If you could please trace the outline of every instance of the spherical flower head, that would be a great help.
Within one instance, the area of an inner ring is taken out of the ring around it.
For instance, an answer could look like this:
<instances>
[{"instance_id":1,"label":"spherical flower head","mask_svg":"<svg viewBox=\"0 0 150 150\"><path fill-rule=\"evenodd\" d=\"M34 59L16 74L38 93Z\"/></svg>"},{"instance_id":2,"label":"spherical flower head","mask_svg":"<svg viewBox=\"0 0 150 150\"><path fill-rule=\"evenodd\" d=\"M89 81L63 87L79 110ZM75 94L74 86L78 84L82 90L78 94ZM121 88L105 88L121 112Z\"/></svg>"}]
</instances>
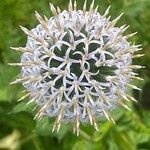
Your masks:
<instances>
[{"instance_id":1,"label":"spherical flower head","mask_svg":"<svg viewBox=\"0 0 150 150\"><path fill-rule=\"evenodd\" d=\"M30 31L27 29L21 26L21 28L28 36L27 42L25 47L13 48L15 50L23 52L21 59L21 63L15 63L11 65L18 65L22 67L21 72L21 77L12 83L22 83L28 92L22 99L28 96L32 99L28 102L35 102L40 109L35 117L40 118L45 116L52 117L57 117L53 127L53 132L56 128L58 132L62 122L70 122L74 125L73 129L79 136L79 130L80 122L90 122L98 131L98 126L96 121L100 116L104 116L109 120L114 121L109 112L120 105L128 109L129 109L125 102L129 100L136 100L127 94L127 88L128 86L134 89L138 89L135 85L129 84L131 79L137 79L141 80L133 70L135 68L142 68L142 66L132 65L132 58L143 56L141 55L133 55L136 51L140 50L139 45L135 45L127 41L128 38L135 34L123 35L128 26L115 27L117 21L121 18L122 14L110 22L110 17L107 17L110 7L106 11L102 16L98 11L98 7L94 8L94 0L92 3L88 11L86 8L86 0L82 10L77 10L76 0L73 5L71 0L68 6L68 10L61 11L58 7L56 9L53 4L49 5L54 16L49 19L46 17L42 18L36 11L36 16L40 23L38 26Z\"/></svg>"}]
</instances>

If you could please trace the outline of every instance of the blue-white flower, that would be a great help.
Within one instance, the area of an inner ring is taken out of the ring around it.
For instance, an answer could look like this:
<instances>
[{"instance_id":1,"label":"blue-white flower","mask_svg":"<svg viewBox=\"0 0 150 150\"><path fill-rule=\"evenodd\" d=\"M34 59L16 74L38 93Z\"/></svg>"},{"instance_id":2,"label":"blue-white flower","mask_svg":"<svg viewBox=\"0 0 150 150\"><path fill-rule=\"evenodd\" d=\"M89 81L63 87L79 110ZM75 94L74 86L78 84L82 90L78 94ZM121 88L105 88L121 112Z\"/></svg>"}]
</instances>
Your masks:
<instances>
[{"instance_id":1,"label":"blue-white flower","mask_svg":"<svg viewBox=\"0 0 150 150\"><path fill-rule=\"evenodd\" d=\"M12 49L23 52L21 59L21 63L13 63L9 65L16 65L21 66L21 77L12 83L21 83L27 89L27 94L20 99L23 99L30 96L30 101L28 103L35 102L40 109L35 117L40 118L45 116L52 117L56 117L53 129L59 131L62 122L70 122L74 125L73 130L79 135L79 130L80 122L90 122L98 131L98 126L96 121L100 116L104 116L109 120L114 121L110 113L110 111L120 105L128 109L129 109L125 102L130 100L137 101L132 97L127 94L127 87L140 90L139 88L129 83L131 79L143 80L132 70L142 68L144 66L132 65L132 58L144 56L142 54L134 55L135 52L141 50L140 45L135 45L129 42L128 43L128 38L134 35L135 33L128 35L124 35L124 33L128 27L124 25L120 27L115 26L118 20L121 18L122 14L112 21L108 15L110 7L109 7L102 16L98 11L98 6L94 8L94 0L92 3L88 11L86 8L86 0L82 10L77 10L76 0L73 5L71 0L68 6L68 10L61 11L58 7L54 7L54 4L49 5L54 16L48 19L45 15L43 19L37 12L35 14L40 24L35 28L31 30L31 31L21 26L20 27L28 36L27 42L25 47L13 48Z\"/></svg>"}]
</instances>

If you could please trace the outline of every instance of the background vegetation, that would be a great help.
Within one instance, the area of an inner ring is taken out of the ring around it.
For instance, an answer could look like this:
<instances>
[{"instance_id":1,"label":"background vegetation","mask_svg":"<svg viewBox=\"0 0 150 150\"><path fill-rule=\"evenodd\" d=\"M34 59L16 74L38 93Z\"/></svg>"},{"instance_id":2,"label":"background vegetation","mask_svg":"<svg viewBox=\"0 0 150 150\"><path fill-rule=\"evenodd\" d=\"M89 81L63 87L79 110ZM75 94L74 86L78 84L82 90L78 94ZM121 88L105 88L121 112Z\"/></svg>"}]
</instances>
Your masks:
<instances>
[{"instance_id":1,"label":"background vegetation","mask_svg":"<svg viewBox=\"0 0 150 150\"><path fill-rule=\"evenodd\" d=\"M138 101L138 103L129 104L133 111L129 112L124 109L119 109L113 112L114 119L116 120L116 125L114 125L110 122L103 120L100 121L100 132L96 132L90 125L82 125L81 128L80 136L73 135L70 127L66 125L62 127L59 134L51 133L53 122L53 120L46 118L39 121L37 120L33 120L34 113L32 113L32 105L26 105L26 100L22 102L17 102L23 93L21 92L23 89L21 85L12 86L8 84L17 77L19 73L19 68L13 68L7 65L8 62L20 62L20 54L12 51L9 47L12 46L24 46L26 41L26 37L20 29L18 25L22 25L30 29L36 26L38 22L35 18L34 11L37 10L40 14L44 14L49 17L52 15L49 8L49 0L0 0L0 149L5 150L53 150L57 149L64 150L150 150L150 75L150 0L96 0L96 4L100 5L99 10L101 14L110 5L112 5L110 15L114 18L124 11L124 15L118 25L129 24L131 26L127 33L129 33L137 31L138 33L135 37L130 40L142 45L145 56L135 61L136 64L145 65L147 69L143 69L137 72L146 80L140 82L136 82L136 84L143 89L140 93L136 91L130 91ZM59 6L63 9L67 8L68 0L51 0L54 4ZM82 8L83 1L77 0L78 8ZM88 6L92 1L88 0Z\"/></svg>"}]
</instances>

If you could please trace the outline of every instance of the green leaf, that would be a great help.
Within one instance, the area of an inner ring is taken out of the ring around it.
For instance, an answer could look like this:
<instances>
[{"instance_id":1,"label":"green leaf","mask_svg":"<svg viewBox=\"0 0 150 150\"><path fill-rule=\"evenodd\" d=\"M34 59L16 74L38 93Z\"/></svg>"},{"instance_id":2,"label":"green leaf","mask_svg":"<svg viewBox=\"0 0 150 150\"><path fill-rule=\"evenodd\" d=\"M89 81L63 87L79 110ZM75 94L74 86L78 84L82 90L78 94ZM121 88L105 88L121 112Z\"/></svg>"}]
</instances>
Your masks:
<instances>
[{"instance_id":1,"label":"green leaf","mask_svg":"<svg viewBox=\"0 0 150 150\"><path fill-rule=\"evenodd\" d=\"M54 118L51 118L45 117L39 120L37 120L36 127L37 132L39 135L46 136L53 136L57 137L57 138L59 141L63 139L63 138L66 134L68 131L68 126L66 124L62 124L59 132L58 133L54 132L52 133L53 126L54 122Z\"/></svg>"},{"instance_id":2,"label":"green leaf","mask_svg":"<svg viewBox=\"0 0 150 150\"><path fill-rule=\"evenodd\" d=\"M49 119L48 117L45 117L41 119L36 121L36 130L38 134L44 136L48 136L52 134L53 121L54 123L53 119Z\"/></svg>"},{"instance_id":3,"label":"green leaf","mask_svg":"<svg viewBox=\"0 0 150 150\"><path fill-rule=\"evenodd\" d=\"M35 106L35 104L33 103L28 104L25 102L20 102L17 104L16 105L11 112L11 113L15 113L22 112L22 111L31 113L33 110Z\"/></svg>"}]
</instances>

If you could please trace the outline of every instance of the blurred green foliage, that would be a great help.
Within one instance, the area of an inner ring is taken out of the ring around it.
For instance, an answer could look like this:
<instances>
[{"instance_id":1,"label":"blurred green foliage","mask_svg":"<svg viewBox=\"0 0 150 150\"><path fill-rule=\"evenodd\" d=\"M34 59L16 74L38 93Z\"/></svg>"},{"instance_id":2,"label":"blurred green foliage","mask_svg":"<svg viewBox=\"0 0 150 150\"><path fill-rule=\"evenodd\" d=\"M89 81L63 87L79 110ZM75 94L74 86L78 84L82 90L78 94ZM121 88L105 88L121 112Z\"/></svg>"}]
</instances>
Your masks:
<instances>
[{"instance_id":1,"label":"blurred green foliage","mask_svg":"<svg viewBox=\"0 0 150 150\"><path fill-rule=\"evenodd\" d=\"M26 105L26 100L23 102L16 102L21 97L23 88L19 85L12 86L8 84L19 75L19 68L13 68L7 65L8 62L20 62L20 54L14 52L8 47L13 46L24 46L26 41L25 36L19 28L18 25L24 26L30 29L36 26L38 22L35 18L34 13L36 9L39 13L50 17L52 15L49 9L49 0L0 0L0 149L17 150L52 150L56 149L65 150L129 150L150 150L150 75L150 0L96 0L96 4L98 4L100 13L104 13L104 10L110 5L112 6L110 13L113 18L117 16L124 11L124 15L118 25L129 24L131 26L127 33L129 33L137 31L138 33L135 37L130 40L142 45L145 56L139 59L134 61L137 64L145 65L146 69L141 70L137 72L145 79L143 82L136 82L136 84L144 90L139 93L136 91L129 91L138 99L138 103L130 104L133 109L130 113L123 109L114 110L113 115L117 125L114 125L110 122L101 120L100 125L100 132L96 132L90 125L82 125L81 127L80 136L73 135L70 125L63 125L59 134L51 133L53 123L53 119L45 118L41 120L33 120L34 113L32 113L33 104L29 105ZM51 2L63 9L67 8L68 0L52 0ZM82 8L83 1L77 0L78 8ZM92 1L88 0L88 7Z\"/></svg>"}]
</instances>

